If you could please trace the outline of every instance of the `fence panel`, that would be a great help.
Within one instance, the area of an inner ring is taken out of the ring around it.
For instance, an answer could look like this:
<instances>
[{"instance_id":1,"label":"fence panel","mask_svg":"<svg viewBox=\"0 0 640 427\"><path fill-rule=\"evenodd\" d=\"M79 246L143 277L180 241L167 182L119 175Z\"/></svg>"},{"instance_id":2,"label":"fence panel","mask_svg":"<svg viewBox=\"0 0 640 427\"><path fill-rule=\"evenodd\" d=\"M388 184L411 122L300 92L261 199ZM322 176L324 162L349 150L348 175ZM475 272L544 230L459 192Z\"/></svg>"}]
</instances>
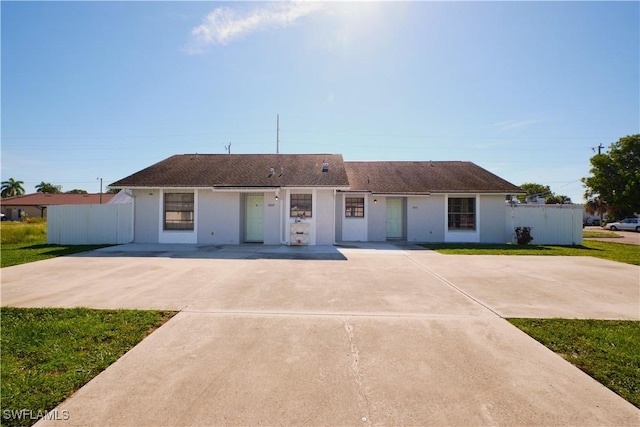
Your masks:
<instances>
[{"instance_id":1,"label":"fence panel","mask_svg":"<svg viewBox=\"0 0 640 427\"><path fill-rule=\"evenodd\" d=\"M97 205L53 205L48 207L47 230L47 243L54 244L74 245L89 244L121 244L133 241L133 204L105 204Z\"/></svg>"},{"instance_id":2,"label":"fence panel","mask_svg":"<svg viewBox=\"0 0 640 427\"><path fill-rule=\"evenodd\" d=\"M575 245L581 245L583 241L582 216L583 209L581 205L514 204L506 206L507 213L506 228L507 236L513 236L513 242L516 241L514 231L516 227L531 227L531 234L534 239L530 244Z\"/></svg>"}]
</instances>

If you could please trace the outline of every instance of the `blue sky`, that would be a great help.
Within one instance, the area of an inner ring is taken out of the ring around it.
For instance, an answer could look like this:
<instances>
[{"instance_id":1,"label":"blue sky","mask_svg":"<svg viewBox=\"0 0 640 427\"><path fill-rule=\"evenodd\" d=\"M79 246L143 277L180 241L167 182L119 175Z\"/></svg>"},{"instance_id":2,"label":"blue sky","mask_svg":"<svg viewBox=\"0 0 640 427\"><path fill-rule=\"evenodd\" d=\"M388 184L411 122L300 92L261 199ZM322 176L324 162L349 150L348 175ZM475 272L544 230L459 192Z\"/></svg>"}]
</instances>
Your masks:
<instances>
[{"instance_id":1,"label":"blue sky","mask_svg":"<svg viewBox=\"0 0 640 427\"><path fill-rule=\"evenodd\" d=\"M28 193L41 181L62 185L65 191L77 188L98 192L100 176L106 185L172 155L182 153L223 153L229 143L232 153L274 153L276 148L276 114L280 115L280 153L341 153L348 160L470 160L514 183L539 182L580 203L584 191L579 179L588 174L592 148L601 143L606 147L626 135L640 133L640 2L374 2L360 3L276 2L1 2L2 34L2 141L1 178L21 179Z\"/></svg>"}]
</instances>

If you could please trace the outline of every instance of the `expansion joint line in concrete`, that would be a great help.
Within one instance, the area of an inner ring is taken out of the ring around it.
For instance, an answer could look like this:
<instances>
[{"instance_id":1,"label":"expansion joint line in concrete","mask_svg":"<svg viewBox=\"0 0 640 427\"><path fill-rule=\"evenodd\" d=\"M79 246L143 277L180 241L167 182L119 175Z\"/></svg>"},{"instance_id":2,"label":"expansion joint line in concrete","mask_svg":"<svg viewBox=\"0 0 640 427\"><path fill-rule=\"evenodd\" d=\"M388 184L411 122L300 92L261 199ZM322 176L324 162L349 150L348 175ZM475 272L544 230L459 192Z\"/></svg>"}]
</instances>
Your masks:
<instances>
[{"instance_id":1,"label":"expansion joint line in concrete","mask_svg":"<svg viewBox=\"0 0 640 427\"><path fill-rule=\"evenodd\" d=\"M439 280L461 294L478 304L497 316L501 318L503 317L500 314L485 304L464 291L451 282L445 278L441 276L422 264L414 259L408 254L405 253L405 255L410 261L423 270Z\"/></svg>"},{"instance_id":2,"label":"expansion joint line in concrete","mask_svg":"<svg viewBox=\"0 0 640 427\"><path fill-rule=\"evenodd\" d=\"M347 319L344 319L344 326L350 344L350 348L352 359L351 369L354 374L360 400L364 403L365 410L365 414L362 418L362 421L370 425L371 425L369 403L368 399L363 389L362 378L359 365L359 350L355 342L354 331L352 326Z\"/></svg>"},{"instance_id":3,"label":"expansion joint line in concrete","mask_svg":"<svg viewBox=\"0 0 640 427\"><path fill-rule=\"evenodd\" d=\"M449 319L478 318L478 315L462 315L440 314L380 312L337 312L289 311L285 312L281 311L253 310L206 310L185 308L178 311L181 313L196 314L204 314L220 316L241 316L248 317L252 316L259 317L297 317L342 318L346 317L363 318L387 318L410 319Z\"/></svg>"}]
</instances>

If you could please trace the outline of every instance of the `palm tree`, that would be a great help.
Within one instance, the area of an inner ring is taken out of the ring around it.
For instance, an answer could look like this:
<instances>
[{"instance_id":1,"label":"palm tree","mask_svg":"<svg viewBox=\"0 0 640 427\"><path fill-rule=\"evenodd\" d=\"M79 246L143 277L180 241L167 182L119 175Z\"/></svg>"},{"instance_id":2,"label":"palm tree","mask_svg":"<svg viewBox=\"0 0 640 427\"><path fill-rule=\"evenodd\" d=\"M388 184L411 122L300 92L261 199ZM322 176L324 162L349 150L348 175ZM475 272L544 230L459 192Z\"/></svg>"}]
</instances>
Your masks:
<instances>
[{"instance_id":1,"label":"palm tree","mask_svg":"<svg viewBox=\"0 0 640 427\"><path fill-rule=\"evenodd\" d=\"M8 180L1 183L1 191L0 196L3 198L22 195L26 192L22 186L23 181L16 180L13 178L9 178Z\"/></svg>"},{"instance_id":2,"label":"palm tree","mask_svg":"<svg viewBox=\"0 0 640 427\"><path fill-rule=\"evenodd\" d=\"M608 207L606 203L602 201L599 197L595 197L588 200L585 204L585 211L590 215L596 214L600 219L602 223L603 218L603 214L607 214Z\"/></svg>"},{"instance_id":3,"label":"palm tree","mask_svg":"<svg viewBox=\"0 0 640 427\"><path fill-rule=\"evenodd\" d=\"M41 183L35 186L37 192L44 193L55 193L53 194L61 193L61 186L57 186L50 183L45 183L43 180Z\"/></svg>"}]
</instances>

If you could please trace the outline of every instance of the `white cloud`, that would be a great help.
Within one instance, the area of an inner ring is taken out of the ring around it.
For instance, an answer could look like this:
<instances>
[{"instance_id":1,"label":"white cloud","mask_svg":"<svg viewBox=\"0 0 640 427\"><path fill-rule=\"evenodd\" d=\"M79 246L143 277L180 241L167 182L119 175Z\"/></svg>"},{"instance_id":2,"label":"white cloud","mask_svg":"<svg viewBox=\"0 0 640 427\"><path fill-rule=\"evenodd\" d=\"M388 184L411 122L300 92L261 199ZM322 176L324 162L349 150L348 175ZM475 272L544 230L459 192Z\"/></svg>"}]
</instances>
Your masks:
<instances>
[{"instance_id":1,"label":"white cloud","mask_svg":"<svg viewBox=\"0 0 640 427\"><path fill-rule=\"evenodd\" d=\"M251 9L242 13L228 7L220 7L215 9L203 19L203 23L191 30L191 40L185 48L186 52L192 54L203 53L206 47L213 45L225 45L236 39L258 31L289 27L299 19L315 12L322 7L322 3L302 1L287 1L262 4L262 7Z\"/></svg>"},{"instance_id":2,"label":"white cloud","mask_svg":"<svg viewBox=\"0 0 640 427\"><path fill-rule=\"evenodd\" d=\"M491 124L490 127L491 127L499 131L504 131L516 129L529 126L529 125L539 123L543 120L529 119L527 120L510 120Z\"/></svg>"}]
</instances>

